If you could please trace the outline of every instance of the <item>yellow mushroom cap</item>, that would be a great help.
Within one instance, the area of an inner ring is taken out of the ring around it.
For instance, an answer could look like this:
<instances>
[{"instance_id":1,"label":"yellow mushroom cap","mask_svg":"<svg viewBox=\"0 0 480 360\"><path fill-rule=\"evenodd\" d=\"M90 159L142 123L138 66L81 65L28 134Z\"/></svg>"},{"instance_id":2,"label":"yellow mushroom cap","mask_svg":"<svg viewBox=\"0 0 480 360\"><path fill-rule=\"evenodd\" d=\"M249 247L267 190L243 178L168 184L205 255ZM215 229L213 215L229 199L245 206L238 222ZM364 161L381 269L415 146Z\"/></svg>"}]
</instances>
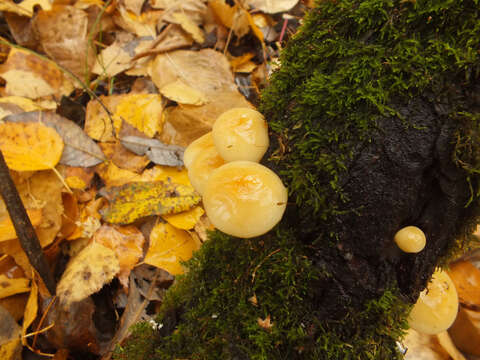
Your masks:
<instances>
[{"instance_id":1,"label":"yellow mushroom cap","mask_svg":"<svg viewBox=\"0 0 480 360\"><path fill-rule=\"evenodd\" d=\"M394 240L399 248L403 251L409 253L417 253L423 250L426 244L426 239L425 235L423 231L417 227L413 226L408 226L399 230L394 236Z\"/></svg>"},{"instance_id":2,"label":"yellow mushroom cap","mask_svg":"<svg viewBox=\"0 0 480 360\"><path fill-rule=\"evenodd\" d=\"M426 334L437 334L446 330L452 325L456 317L458 309L458 298L456 289L452 281L446 272L438 270L432 276L432 278L426 289L421 292L417 302L412 309L408 319L410 327L419 332Z\"/></svg>"},{"instance_id":3,"label":"yellow mushroom cap","mask_svg":"<svg viewBox=\"0 0 480 360\"><path fill-rule=\"evenodd\" d=\"M226 162L240 160L259 162L265 153L269 145L268 130L268 126L262 114L255 110L248 108L233 108L220 115L215 122L212 129L213 139L216 147L219 153Z\"/></svg>"},{"instance_id":4,"label":"yellow mushroom cap","mask_svg":"<svg viewBox=\"0 0 480 360\"><path fill-rule=\"evenodd\" d=\"M234 161L221 166L212 173L208 181L203 198L204 208L210 220L216 228L226 233L237 237L248 238L261 235L269 231L280 221L286 208L288 193L280 178L271 170L264 166L254 162L246 161Z\"/></svg>"},{"instance_id":5,"label":"yellow mushroom cap","mask_svg":"<svg viewBox=\"0 0 480 360\"><path fill-rule=\"evenodd\" d=\"M183 159L184 164L188 171L188 177L193 187L201 194L203 194L205 188L209 177L212 171L225 163L223 159L218 153L213 142L212 132L209 132L191 143L185 150Z\"/></svg>"}]
</instances>

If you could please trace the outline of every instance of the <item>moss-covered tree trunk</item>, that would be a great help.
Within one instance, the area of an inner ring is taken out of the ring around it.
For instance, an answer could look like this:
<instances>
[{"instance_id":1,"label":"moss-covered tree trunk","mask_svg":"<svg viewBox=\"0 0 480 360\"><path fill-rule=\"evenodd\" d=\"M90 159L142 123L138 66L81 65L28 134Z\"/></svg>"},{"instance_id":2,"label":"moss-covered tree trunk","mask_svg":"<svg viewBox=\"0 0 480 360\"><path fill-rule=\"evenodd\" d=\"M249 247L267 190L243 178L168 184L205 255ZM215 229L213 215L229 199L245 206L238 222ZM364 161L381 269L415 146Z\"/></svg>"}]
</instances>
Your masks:
<instances>
[{"instance_id":1,"label":"moss-covered tree trunk","mask_svg":"<svg viewBox=\"0 0 480 360\"><path fill-rule=\"evenodd\" d=\"M289 189L289 204L282 222L271 232L259 238L243 240L215 232L189 264L190 272L181 278L169 292L160 318L163 328L156 332L141 324L118 357L165 359L389 359L400 357L395 344L405 328L409 308L426 284L435 267L465 245L479 215L480 43L480 4L478 0L356 0L322 0L306 18L305 23L283 53L281 69L276 72L262 98L261 110L269 121L272 144L265 163L279 174ZM395 232L407 225L419 226L427 236L427 247L418 254L402 253L392 241Z\"/></svg>"}]
</instances>

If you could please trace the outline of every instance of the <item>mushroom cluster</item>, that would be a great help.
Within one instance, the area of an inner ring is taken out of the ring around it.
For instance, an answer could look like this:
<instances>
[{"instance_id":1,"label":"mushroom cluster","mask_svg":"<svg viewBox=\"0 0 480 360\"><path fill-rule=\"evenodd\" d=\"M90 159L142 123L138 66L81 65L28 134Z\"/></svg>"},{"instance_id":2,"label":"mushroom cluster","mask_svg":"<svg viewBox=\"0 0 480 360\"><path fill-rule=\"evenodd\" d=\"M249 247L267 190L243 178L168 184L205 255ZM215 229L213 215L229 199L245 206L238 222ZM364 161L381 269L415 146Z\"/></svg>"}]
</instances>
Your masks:
<instances>
[{"instance_id":1,"label":"mushroom cluster","mask_svg":"<svg viewBox=\"0 0 480 360\"><path fill-rule=\"evenodd\" d=\"M287 191L280 178L270 169L258 163L265 153L269 145L267 124L262 114L249 108L235 108L225 112L219 116L213 126L212 132L208 133L191 143L185 151L184 160L192 186L201 194L205 210L210 220L216 228L228 234L242 238L249 238L261 235L272 229L281 219L285 210L288 196Z\"/></svg>"}]
</instances>

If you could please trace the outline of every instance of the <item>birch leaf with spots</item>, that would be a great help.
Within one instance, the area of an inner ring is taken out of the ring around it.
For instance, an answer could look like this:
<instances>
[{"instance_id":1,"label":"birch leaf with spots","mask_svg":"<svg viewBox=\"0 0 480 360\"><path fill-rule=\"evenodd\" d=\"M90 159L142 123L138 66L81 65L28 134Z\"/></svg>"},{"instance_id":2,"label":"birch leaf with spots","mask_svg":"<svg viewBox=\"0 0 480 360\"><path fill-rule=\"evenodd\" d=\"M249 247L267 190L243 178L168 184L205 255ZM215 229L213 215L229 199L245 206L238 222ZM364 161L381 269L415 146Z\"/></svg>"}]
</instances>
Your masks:
<instances>
[{"instance_id":1,"label":"birch leaf with spots","mask_svg":"<svg viewBox=\"0 0 480 360\"><path fill-rule=\"evenodd\" d=\"M109 206L101 211L103 220L110 223L121 224L129 224L140 218L152 215L159 215L179 213L190 209L199 203L201 199L200 195L190 186L181 185L167 181L161 181L157 182L136 182L128 183L122 186L102 189L99 193L110 201Z\"/></svg>"},{"instance_id":2,"label":"birch leaf with spots","mask_svg":"<svg viewBox=\"0 0 480 360\"><path fill-rule=\"evenodd\" d=\"M0 125L0 148L10 169L18 171L28 171L52 169L57 165L62 155L64 144L61 138L56 131L40 123L5 123Z\"/></svg>"}]
</instances>

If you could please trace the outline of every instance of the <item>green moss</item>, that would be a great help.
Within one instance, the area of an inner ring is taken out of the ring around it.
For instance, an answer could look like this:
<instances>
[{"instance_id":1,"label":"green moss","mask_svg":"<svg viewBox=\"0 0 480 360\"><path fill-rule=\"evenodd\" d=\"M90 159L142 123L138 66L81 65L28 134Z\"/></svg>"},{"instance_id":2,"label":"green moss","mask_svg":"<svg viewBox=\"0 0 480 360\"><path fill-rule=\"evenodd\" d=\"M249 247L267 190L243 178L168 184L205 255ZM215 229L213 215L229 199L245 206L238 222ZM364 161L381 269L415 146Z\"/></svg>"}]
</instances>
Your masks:
<instances>
[{"instance_id":1,"label":"green moss","mask_svg":"<svg viewBox=\"0 0 480 360\"><path fill-rule=\"evenodd\" d=\"M273 75L270 85L263 95L261 109L268 119L273 132L268 164L277 171L288 186L290 199L297 205L288 207L288 213L276 229L261 238L241 240L214 231L188 264L189 274L180 277L167 295L159 321L167 321L173 308L178 316L175 330L153 338L147 331L146 359L399 359L395 344L405 329L409 305L401 301L406 297L414 298L421 285L400 289L397 278L409 279L410 274L400 274L405 257L389 255L388 241L379 239L380 250L349 252L345 248L346 241L335 230L335 220L347 213L362 213L362 208L353 209L348 206L351 194L345 192L344 182L359 147L368 145L384 118L394 118L404 125L422 132L422 127L401 115L397 105L421 96L441 105L444 99L454 98L443 117L451 120L458 139L451 157L459 168L464 170L470 185L470 193L462 219L469 219L470 223L451 226L459 237L459 243L452 240L441 250L431 250L420 255L429 261L418 275L424 283L441 256L445 257L462 247L474 224L480 196L478 142L479 116L458 89L471 91L480 74L480 56L478 49L480 36L479 5L478 0L423 0L409 1L369 0L323 0L306 18L301 30L289 44L282 56L282 68ZM127 355L141 336L141 331L136 331L123 352L123 358L139 358ZM375 289L366 281L361 293L356 287L364 269L367 280L375 279ZM273 324L269 329L260 326L259 321L269 316ZM372 272L386 272L377 278L368 274L369 266L378 266Z\"/></svg>"}]
</instances>

